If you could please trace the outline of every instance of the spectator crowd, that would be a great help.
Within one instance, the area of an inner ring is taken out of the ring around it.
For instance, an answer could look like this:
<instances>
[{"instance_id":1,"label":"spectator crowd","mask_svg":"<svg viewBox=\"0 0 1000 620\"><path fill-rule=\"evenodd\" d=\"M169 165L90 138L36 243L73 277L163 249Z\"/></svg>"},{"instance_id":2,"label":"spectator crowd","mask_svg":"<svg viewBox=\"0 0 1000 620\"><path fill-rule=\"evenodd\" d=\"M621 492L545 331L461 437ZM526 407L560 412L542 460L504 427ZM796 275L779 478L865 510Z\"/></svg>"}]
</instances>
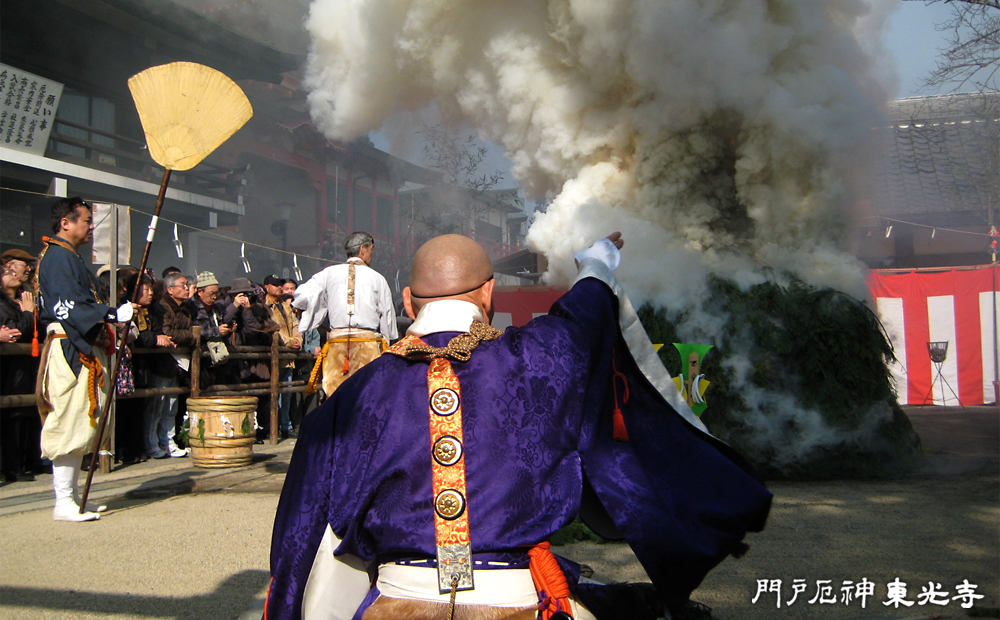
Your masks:
<instances>
[{"instance_id":1,"label":"spectator crowd","mask_svg":"<svg viewBox=\"0 0 1000 620\"><path fill-rule=\"evenodd\" d=\"M126 335L128 346L114 390L120 397L133 395L136 389L187 387L196 379L201 389L213 385L239 386L250 383L271 381L270 360L236 359L230 356L230 346L269 346L276 337L280 346L310 352L312 357L281 362L279 381L307 381L326 336L325 325L302 334L299 330L300 311L289 304L299 283L269 275L259 284L240 277L223 287L212 272L204 271L192 277L170 266L156 280L151 270L141 275L136 268L122 267L115 275L115 304L133 302L141 308L127 325L120 325L117 333ZM188 455L182 432L186 408L184 395L156 395L144 398L119 398L115 407L115 462L133 463L151 459L182 458ZM31 343L45 339L45 325L36 325L35 298L31 277L36 257L15 248L2 254L3 281L0 296L0 343ZM37 409L31 406L0 408L0 469L6 482L34 479L34 474L50 472L51 465L42 460L39 441L41 426ZM38 361L36 357L5 355L0 362L0 391L4 396L34 393ZM302 417L315 403L301 393L279 395L279 430L282 438L295 437ZM198 378L191 378L191 355L178 349L194 345L194 325L200 326L202 347L207 350ZM270 396L258 398L258 443L270 433ZM111 300L111 269L106 265L97 271L104 298ZM131 354L134 349L157 349L156 353Z\"/></svg>"}]
</instances>

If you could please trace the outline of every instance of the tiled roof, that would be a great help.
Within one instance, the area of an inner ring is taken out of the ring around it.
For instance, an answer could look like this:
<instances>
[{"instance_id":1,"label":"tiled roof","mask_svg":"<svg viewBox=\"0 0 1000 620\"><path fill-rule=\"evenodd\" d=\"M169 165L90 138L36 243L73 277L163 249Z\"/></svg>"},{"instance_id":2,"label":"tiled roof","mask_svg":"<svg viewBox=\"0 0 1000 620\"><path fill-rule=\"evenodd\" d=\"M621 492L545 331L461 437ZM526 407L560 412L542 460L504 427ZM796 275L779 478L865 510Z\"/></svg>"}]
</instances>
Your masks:
<instances>
[{"instance_id":1,"label":"tiled roof","mask_svg":"<svg viewBox=\"0 0 1000 620\"><path fill-rule=\"evenodd\" d=\"M877 211L884 215L916 215L945 212L980 211L987 208L990 192L996 192L1000 158L1000 124L997 119L1000 102L996 93L984 95L954 95L905 99L890 102L888 111L891 123L878 130L883 153L873 181L873 196Z\"/></svg>"}]
</instances>

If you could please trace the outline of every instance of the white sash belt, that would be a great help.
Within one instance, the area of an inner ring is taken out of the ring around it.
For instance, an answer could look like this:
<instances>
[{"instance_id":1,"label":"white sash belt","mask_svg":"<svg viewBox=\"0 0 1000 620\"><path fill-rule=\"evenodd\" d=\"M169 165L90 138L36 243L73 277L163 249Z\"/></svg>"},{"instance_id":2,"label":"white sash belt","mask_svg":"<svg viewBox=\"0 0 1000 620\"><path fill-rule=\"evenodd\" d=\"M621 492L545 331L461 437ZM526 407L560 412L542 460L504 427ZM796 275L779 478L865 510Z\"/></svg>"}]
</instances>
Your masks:
<instances>
[{"instance_id":1,"label":"white sash belt","mask_svg":"<svg viewBox=\"0 0 1000 620\"><path fill-rule=\"evenodd\" d=\"M529 569L498 569L475 571L475 589L457 592L455 601L459 604L514 608L519 607L532 607L537 605L538 598ZM382 564L379 568L377 586L381 595L392 598L415 600L437 603L450 603L450 594L439 594L437 568L408 566L393 564Z\"/></svg>"}]
</instances>

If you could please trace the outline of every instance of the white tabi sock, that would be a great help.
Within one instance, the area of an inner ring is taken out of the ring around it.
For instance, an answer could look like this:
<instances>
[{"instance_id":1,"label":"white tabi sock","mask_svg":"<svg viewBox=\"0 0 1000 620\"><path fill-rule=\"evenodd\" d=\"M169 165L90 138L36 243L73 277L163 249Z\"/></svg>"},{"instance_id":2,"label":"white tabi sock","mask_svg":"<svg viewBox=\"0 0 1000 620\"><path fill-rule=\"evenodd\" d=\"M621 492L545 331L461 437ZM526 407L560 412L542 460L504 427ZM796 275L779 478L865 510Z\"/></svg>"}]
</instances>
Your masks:
<instances>
[{"instance_id":1,"label":"white tabi sock","mask_svg":"<svg viewBox=\"0 0 1000 620\"><path fill-rule=\"evenodd\" d=\"M55 505L53 513L54 520L76 522L97 520L100 516L97 512L85 512L80 514L79 505L73 496L81 467L82 455L64 455L52 458L53 480L53 485L55 496Z\"/></svg>"},{"instance_id":2,"label":"white tabi sock","mask_svg":"<svg viewBox=\"0 0 1000 620\"><path fill-rule=\"evenodd\" d=\"M82 469L78 468L76 477L74 476L72 485L74 502L79 506L81 502L81 493L79 487L79 473ZM98 505L88 501L86 507L86 512L101 513L107 511L107 505L102 504Z\"/></svg>"}]
</instances>

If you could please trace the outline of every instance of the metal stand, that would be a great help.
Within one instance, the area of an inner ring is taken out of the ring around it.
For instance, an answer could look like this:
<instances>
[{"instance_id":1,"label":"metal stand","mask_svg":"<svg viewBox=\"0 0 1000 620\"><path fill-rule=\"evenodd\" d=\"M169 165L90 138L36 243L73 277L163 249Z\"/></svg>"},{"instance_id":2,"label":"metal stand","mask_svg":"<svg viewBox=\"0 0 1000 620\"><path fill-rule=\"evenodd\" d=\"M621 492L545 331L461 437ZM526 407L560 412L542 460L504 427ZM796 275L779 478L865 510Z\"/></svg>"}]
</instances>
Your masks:
<instances>
[{"instance_id":1,"label":"metal stand","mask_svg":"<svg viewBox=\"0 0 1000 620\"><path fill-rule=\"evenodd\" d=\"M934 404L933 393L934 382L938 382L940 386L940 390L942 397L942 405L946 407L947 403L944 388L946 385L960 406L964 408L960 399L950 384L943 375L943 364L946 360L949 341L941 342L927 342L929 355L936 369L936 374L932 380L931 387L922 404L927 404L929 399L931 404Z\"/></svg>"}]
</instances>

